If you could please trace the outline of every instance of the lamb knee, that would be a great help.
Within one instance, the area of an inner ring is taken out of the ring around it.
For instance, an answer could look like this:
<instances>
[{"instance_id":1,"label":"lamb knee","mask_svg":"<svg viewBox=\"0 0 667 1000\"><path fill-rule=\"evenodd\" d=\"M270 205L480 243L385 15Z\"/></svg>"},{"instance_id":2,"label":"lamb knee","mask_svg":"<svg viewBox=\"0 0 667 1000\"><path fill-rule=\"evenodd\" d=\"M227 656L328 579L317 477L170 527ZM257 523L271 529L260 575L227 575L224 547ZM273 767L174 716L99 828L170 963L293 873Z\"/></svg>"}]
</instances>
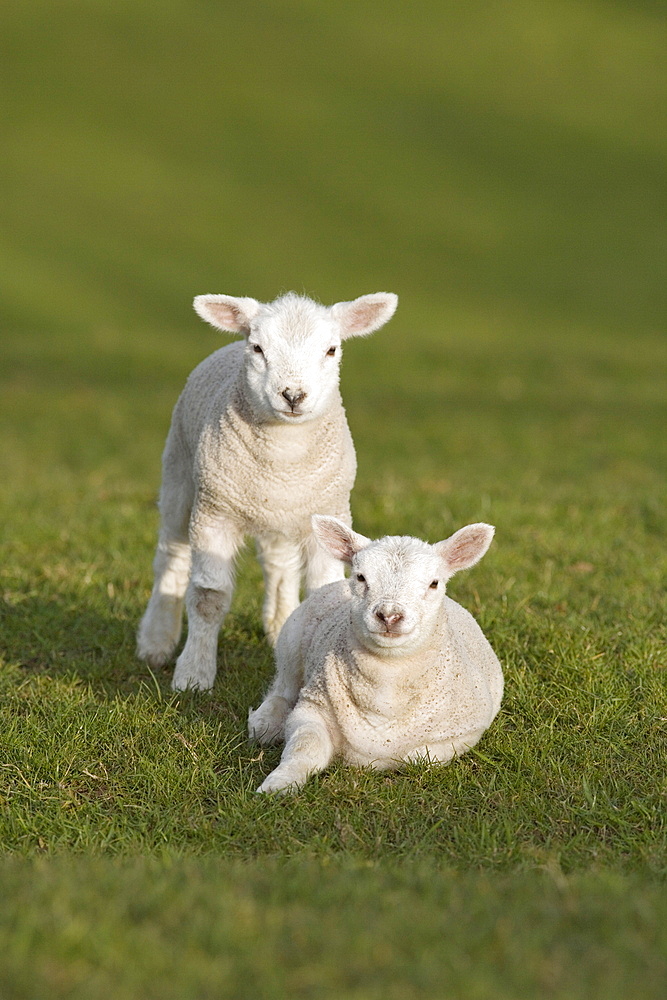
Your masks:
<instances>
[{"instance_id":1,"label":"lamb knee","mask_svg":"<svg viewBox=\"0 0 667 1000\"><path fill-rule=\"evenodd\" d=\"M193 589L193 603L196 613L206 622L210 624L214 624L220 621L226 612L228 605L228 595L221 591L196 585Z\"/></svg>"}]
</instances>

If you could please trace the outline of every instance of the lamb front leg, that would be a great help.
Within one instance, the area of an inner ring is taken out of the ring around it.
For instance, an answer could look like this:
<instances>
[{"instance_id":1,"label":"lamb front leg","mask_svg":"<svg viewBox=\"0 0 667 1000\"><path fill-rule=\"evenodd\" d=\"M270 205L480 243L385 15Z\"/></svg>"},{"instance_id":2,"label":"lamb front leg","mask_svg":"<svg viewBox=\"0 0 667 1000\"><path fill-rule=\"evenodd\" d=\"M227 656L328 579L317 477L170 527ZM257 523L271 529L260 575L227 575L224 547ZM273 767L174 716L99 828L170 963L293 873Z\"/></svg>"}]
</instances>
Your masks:
<instances>
[{"instance_id":1,"label":"lamb front leg","mask_svg":"<svg viewBox=\"0 0 667 1000\"><path fill-rule=\"evenodd\" d=\"M186 643L177 661L172 683L173 690L208 690L212 688L217 670L217 643L220 627L231 604L234 586L234 559L242 541L242 535L234 523L223 519L210 520L195 516L191 525L192 571L186 595L186 606L188 618L188 633Z\"/></svg>"},{"instance_id":2,"label":"lamb front leg","mask_svg":"<svg viewBox=\"0 0 667 1000\"><path fill-rule=\"evenodd\" d=\"M153 564L154 572L154 583L150 600L139 627L137 639L137 654L154 668L168 663L175 651L182 631L183 605L190 573L191 557L188 530L191 514L193 495L190 472L176 437L170 431L163 459L163 478L159 503L161 518L159 540Z\"/></svg>"},{"instance_id":3,"label":"lamb front leg","mask_svg":"<svg viewBox=\"0 0 667 1000\"><path fill-rule=\"evenodd\" d=\"M324 718L314 706L298 704L287 720L286 727L286 744L279 765L270 773L256 791L263 793L291 793L300 789L311 775L324 769L331 762L334 752L333 742Z\"/></svg>"},{"instance_id":4,"label":"lamb front leg","mask_svg":"<svg viewBox=\"0 0 667 1000\"><path fill-rule=\"evenodd\" d=\"M172 657L178 644L182 629L183 602L187 587L190 569L190 549L187 540L181 541L160 539L153 564L155 578L150 600L139 627L137 637L137 655L152 667L163 667Z\"/></svg>"}]
</instances>

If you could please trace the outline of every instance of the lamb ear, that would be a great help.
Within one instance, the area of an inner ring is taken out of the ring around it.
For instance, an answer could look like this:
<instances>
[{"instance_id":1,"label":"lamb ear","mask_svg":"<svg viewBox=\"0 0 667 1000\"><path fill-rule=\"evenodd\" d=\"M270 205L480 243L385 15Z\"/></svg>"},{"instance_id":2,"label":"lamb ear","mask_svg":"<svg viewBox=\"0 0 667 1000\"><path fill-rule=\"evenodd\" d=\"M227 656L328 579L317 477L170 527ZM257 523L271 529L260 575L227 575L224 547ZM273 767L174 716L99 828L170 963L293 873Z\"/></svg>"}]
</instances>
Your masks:
<instances>
[{"instance_id":1,"label":"lamb ear","mask_svg":"<svg viewBox=\"0 0 667 1000\"><path fill-rule=\"evenodd\" d=\"M350 302L340 302L331 307L332 316L339 323L341 338L345 339L350 337L368 335L382 326L394 315L398 302L398 297L392 293L374 293L362 296Z\"/></svg>"},{"instance_id":2,"label":"lamb ear","mask_svg":"<svg viewBox=\"0 0 667 1000\"><path fill-rule=\"evenodd\" d=\"M369 544L371 540L362 535L355 532L340 520L331 516L319 515L312 515L311 520L312 530L319 544L334 557L347 563L351 563L354 555Z\"/></svg>"},{"instance_id":3,"label":"lamb ear","mask_svg":"<svg viewBox=\"0 0 667 1000\"><path fill-rule=\"evenodd\" d=\"M225 295L210 294L196 296L193 303L194 308L200 317L218 329L229 332L248 334L251 320L256 316L260 308L260 303L252 298L236 297Z\"/></svg>"},{"instance_id":4,"label":"lamb ear","mask_svg":"<svg viewBox=\"0 0 667 1000\"><path fill-rule=\"evenodd\" d=\"M484 556L488 549L494 536L495 528L485 523L475 523L460 529L447 539L434 545L435 549L445 562L450 575L474 565Z\"/></svg>"}]
</instances>

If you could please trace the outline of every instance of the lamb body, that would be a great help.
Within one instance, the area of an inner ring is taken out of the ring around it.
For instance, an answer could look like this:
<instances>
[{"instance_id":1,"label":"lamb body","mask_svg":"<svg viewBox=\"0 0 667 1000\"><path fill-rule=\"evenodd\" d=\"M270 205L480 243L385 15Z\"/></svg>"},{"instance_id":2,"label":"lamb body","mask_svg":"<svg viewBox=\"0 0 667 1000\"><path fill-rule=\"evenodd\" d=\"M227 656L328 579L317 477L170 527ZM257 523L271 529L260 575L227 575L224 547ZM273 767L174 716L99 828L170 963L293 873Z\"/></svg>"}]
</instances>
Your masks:
<instances>
[{"instance_id":1,"label":"lamb body","mask_svg":"<svg viewBox=\"0 0 667 1000\"><path fill-rule=\"evenodd\" d=\"M181 636L183 599L188 613L188 639L177 662L172 687L209 689L215 680L218 631L233 594L235 556L247 534L255 537L265 579L264 627L272 642L299 601L302 573L309 591L343 577L343 565L314 542L309 515L322 509L350 524L349 497L356 473L355 453L338 387L342 339L373 332L393 315L397 298L382 292L328 308L291 293L269 304L221 295L198 296L194 304L199 314L220 329L243 334L246 339L216 351L193 370L176 405L163 456L163 476L160 498L161 528L154 565L155 578L152 596L138 631L138 653L155 667L169 661Z\"/></svg>"},{"instance_id":2,"label":"lamb body","mask_svg":"<svg viewBox=\"0 0 667 1000\"><path fill-rule=\"evenodd\" d=\"M500 709L504 678L497 658L473 616L444 593L446 580L459 570L472 565L486 552L494 533L489 525L469 525L434 547L409 537L388 537L372 543L332 517L314 517L315 534L329 551L352 565L351 579L333 582L309 596L286 622L276 646L276 678L261 707L249 713L249 734L263 743L286 740L281 762L258 789L267 792L295 790L336 756L353 765L369 765L377 769L396 768L401 762L422 759L444 763L475 745Z\"/></svg>"}]
</instances>

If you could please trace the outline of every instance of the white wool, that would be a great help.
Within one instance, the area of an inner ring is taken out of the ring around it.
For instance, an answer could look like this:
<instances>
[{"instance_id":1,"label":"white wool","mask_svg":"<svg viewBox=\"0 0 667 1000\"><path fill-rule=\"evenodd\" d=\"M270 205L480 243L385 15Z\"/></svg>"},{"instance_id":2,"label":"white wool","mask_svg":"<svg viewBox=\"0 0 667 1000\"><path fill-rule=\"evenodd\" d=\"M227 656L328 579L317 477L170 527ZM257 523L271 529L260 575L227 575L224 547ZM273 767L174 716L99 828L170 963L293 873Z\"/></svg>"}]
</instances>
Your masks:
<instances>
[{"instance_id":1,"label":"white wool","mask_svg":"<svg viewBox=\"0 0 667 1000\"><path fill-rule=\"evenodd\" d=\"M192 372L175 407L163 457L163 477L160 497L161 529L154 565L155 580L151 599L138 631L138 653L154 666L162 665L172 657L181 635L183 599L188 611L188 638L176 665L173 688L209 689L215 680L218 631L233 594L235 557L246 536L255 537L265 579L264 627L272 642L299 601L302 575L309 591L343 577L342 563L315 543L309 517L318 510L350 523L349 497L356 473L355 453L338 387L342 340L374 331L393 315L398 298L385 292L326 307L291 292L270 304L224 295L200 295L194 300L197 313L217 328L243 335L245 339L216 351Z\"/></svg>"},{"instance_id":2,"label":"white wool","mask_svg":"<svg viewBox=\"0 0 667 1000\"><path fill-rule=\"evenodd\" d=\"M488 549L495 529L485 524L469 525L435 546L410 537L386 537L372 543L333 517L314 517L314 532L327 551L351 563L350 579L330 583L309 596L287 621L276 644L276 675L262 706L249 713L249 735L263 744L286 741L281 762L258 789L263 792L294 791L336 756L351 764L381 769L398 767L402 762L421 759L444 763L475 745L499 711L503 690L502 666L472 615L445 594L445 582L457 571L474 565Z\"/></svg>"}]
</instances>

